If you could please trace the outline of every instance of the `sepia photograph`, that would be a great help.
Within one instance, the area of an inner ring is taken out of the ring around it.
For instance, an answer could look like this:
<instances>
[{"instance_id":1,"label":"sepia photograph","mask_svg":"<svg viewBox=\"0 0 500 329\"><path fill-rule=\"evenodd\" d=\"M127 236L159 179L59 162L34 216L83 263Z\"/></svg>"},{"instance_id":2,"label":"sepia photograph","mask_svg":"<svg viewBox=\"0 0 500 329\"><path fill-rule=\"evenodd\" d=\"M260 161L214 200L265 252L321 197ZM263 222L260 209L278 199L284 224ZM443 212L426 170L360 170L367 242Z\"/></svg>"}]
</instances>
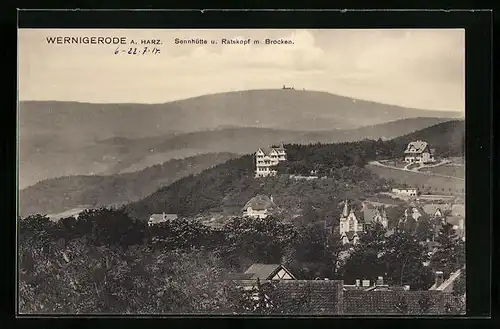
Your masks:
<instances>
[{"instance_id":1,"label":"sepia photograph","mask_svg":"<svg viewBox=\"0 0 500 329\"><path fill-rule=\"evenodd\" d=\"M465 121L465 29L41 29L19 28L18 33L18 113L17 308L22 315L139 315L374 316L433 316L466 314Z\"/></svg>"}]
</instances>

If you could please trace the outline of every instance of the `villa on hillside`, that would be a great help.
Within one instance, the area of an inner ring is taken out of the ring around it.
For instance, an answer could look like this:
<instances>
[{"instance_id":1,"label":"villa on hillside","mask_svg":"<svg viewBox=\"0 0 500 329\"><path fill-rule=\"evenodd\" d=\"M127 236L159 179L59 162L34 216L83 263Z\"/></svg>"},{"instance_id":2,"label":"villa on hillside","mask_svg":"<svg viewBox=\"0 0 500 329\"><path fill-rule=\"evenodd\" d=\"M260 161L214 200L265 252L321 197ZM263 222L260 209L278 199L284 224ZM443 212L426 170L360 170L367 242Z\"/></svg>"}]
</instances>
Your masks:
<instances>
[{"instance_id":1,"label":"villa on hillside","mask_svg":"<svg viewBox=\"0 0 500 329\"><path fill-rule=\"evenodd\" d=\"M405 156L404 161L408 163L426 163L435 161L434 156L434 149L430 148L427 142L419 140L411 142L407 145L406 150L404 152Z\"/></svg>"},{"instance_id":2,"label":"villa on hillside","mask_svg":"<svg viewBox=\"0 0 500 329\"><path fill-rule=\"evenodd\" d=\"M243 208L243 212L244 216L246 216L254 218L258 218L262 219L267 217L274 211L278 209L274 201L272 196L269 197L264 195L257 195L248 201Z\"/></svg>"},{"instance_id":3,"label":"villa on hillside","mask_svg":"<svg viewBox=\"0 0 500 329\"><path fill-rule=\"evenodd\" d=\"M286 151L284 147L283 142L279 147L261 148L257 151L255 155L256 161L256 171L255 178L271 176L277 174L276 166L281 162L286 160Z\"/></svg>"}]
</instances>

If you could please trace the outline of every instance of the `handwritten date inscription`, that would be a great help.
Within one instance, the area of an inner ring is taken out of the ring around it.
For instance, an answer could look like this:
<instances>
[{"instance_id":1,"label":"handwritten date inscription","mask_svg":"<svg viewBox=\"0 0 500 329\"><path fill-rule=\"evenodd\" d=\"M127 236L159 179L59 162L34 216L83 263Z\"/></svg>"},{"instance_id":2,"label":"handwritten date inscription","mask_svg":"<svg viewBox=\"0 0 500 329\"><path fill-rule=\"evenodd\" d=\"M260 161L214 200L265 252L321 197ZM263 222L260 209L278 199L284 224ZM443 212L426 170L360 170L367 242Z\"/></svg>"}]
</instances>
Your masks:
<instances>
[{"instance_id":1,"label":"handwritten date inscription","mask_svg":"<svg viewBox=\"0 0 500 329\"><path fill-rule=\"evenodd\" d=\"M156 55L160 53L160 49L155 47L152 48L148 47L133 47L123 48L117 47L114 53L116 55L120 54L133 55L147 55L149 54Z\"/></svg>"}]
</instances>

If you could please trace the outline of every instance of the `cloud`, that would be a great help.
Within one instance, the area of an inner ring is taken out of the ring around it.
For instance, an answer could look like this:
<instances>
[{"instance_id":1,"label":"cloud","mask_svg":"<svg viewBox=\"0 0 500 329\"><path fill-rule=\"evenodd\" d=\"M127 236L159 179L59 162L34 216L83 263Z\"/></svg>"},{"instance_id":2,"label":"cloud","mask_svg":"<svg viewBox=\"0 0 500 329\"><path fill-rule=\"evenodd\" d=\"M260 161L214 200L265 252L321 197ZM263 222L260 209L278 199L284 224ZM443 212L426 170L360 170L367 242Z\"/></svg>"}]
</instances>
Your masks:
<instances>
[{"instance_id":1,"label":"cloud","mask_svg":"<svg viewBox=\"0 0 500 329\"><path fill-rule=\"evenodd\" d=\"M232 90L278 88L284 84L292 84L299 88L319 90L352 97L405 106L435 109L464 110L465 94L464 70L465 64L465 43L463 30L435 30L65 30L20 30L19 74L21 99L52 99L100 102L162 102L205 94ZM162 39L161 54L144 56L114 55L115 46L63 45L46 45L46 35L99 35L99 33L109 35L125 35L131 39ZM184 39L199 38L219 41L218 45L174 44L175 38ZM221 38L252 41L247 45L220 45ZM292 40L294 44L268 45L262 44L266 38ZM261 44L254 44L253 40L259 40Z\"/></svg>"},{"instance_id":2,"label":"cloud","mask_svg":"<svg viewBox=\"0 0 500 329\"><path fill-rule=\"evenodd\" d=\"M240 35L230 39L234 40L251 41L248 45L237 44L221 45L222 49L209 44L196 46L187 56L177 58L179 65L186 65L190 63L203 71L205 69L210 70L210 67L216 67L236 69L264 69L287 70L298 70L319 69L324 63L324 53L321 48L314 46L314 37L310 32L304 31L300 31L283 35L281 39L288 40L293 40L294 44L272 45L268 45L262 44L264 39L260 40L250 36ZM254 44L253 40L259 40L260 44Z\"/></svg>"}]
</instances>

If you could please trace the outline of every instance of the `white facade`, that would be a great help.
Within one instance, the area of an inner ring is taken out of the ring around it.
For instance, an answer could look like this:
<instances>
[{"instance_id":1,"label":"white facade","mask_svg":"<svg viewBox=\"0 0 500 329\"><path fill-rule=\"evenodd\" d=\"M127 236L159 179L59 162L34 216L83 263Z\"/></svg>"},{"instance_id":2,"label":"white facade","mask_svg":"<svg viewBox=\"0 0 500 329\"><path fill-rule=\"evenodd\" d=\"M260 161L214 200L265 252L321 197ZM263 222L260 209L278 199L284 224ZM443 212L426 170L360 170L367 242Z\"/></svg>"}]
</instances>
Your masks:
<instances>
[{"instance_id":1,"label":"white facade","mask_svg":"<svg viewBox=\"0 0 500 329\"><path fill-rule=\"evenodd\" d=\"M256 170L255 177L265 177L269 176L276 175L277 172L275 167L281 162L286 160L286 152L282 144L280 147L274 147L267 150L261 148L257 151L255 155L256 161Z\"/></svg>"},{"instance_id":2,"label":"white facade","mask_svg":"<svg viewBox=\"0 0 500 329\"><path fill-rule=\"evenodd\" d=\"M246 210L246 211L245 215L249 217L256 218L264 219L265 218L268 216L268 211L267 209L257 210L252 209L252 207L248 207Z\"/></svg>"},{"instance_id":3,"label":"white facade","mask_svg":"<svg viewBox=\"0 0 500 329\"><path fill-rule=\"evenodd\" d=\"M421 163L434 162L435 160L433 155L433 151L429 147L428 143L424 141L417 140L409 143L405 151L404 150L405 156L404 161L408 163Z\"/></svg>"},{"instance_id":4,"label":"white facade","mask_svg":"<svg viewBox=\"0 0 500 329\"><path fill-rule=\"evenodd\" d=\"M403 195L412 196L417 196L418 192L418 189L416 188L393 188L392 191L392 193Z\"/></svg>"}]
</instances>

